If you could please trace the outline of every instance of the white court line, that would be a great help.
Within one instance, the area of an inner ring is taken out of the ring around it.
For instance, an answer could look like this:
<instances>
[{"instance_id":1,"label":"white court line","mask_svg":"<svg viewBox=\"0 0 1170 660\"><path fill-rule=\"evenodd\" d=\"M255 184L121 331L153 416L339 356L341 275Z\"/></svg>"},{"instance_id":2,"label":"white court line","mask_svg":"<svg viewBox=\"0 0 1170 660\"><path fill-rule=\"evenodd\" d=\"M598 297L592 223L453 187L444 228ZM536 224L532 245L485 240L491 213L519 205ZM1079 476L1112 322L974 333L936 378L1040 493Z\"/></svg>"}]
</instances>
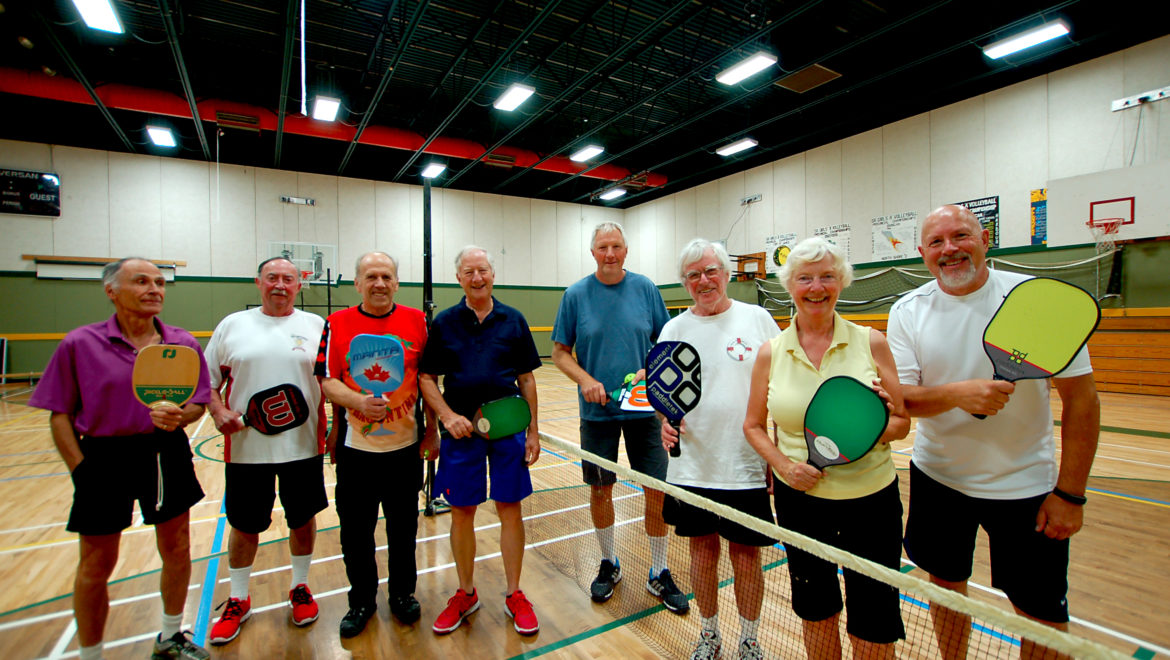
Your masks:
<instances>
[{"instance_id":1,"label":"white court line","mask_svg":"<svg viewBox=\"0 0 1170 660\"><path fill-rule=\"evenodd\" d=\"M1071 622L1113 637L1165 655L1170 656L1170 649L1165 648L1158 645L1077 617L1069 616ZM969 581L968 585L986 593L994 595L1002 599L1007 599L1006 593L998 589ZM901 558L902 563L919 568L915 563L906 558Z\"/></svg>"},{"instance_id":2,"label":"white court line","mask_svg":"<svg viewBox=\"0 0 1170 660\"><path fill-rule=\"evenodd\" d=\"M69 609L7 622L0 624L0 631L31 625L65 617L72 617L73 609ZM111 607L147 600L160 597L157 592L154 592L115 600L110 602ZM188 586L190 592L198 589L202 586L198 584L192 584Z\"/></svg>"},{"instance_id":3,"label":"white court line","mask_svg":"<svg viewBox=\"0 0 1170 660\"><path fill-rule=\"evenodd\" d=\"M68 623L65 629L50 653L49 658L55 660L63 657L63 654L76 633L77 628L75 619L71 619Z\"/></svg>"}]
</instances>

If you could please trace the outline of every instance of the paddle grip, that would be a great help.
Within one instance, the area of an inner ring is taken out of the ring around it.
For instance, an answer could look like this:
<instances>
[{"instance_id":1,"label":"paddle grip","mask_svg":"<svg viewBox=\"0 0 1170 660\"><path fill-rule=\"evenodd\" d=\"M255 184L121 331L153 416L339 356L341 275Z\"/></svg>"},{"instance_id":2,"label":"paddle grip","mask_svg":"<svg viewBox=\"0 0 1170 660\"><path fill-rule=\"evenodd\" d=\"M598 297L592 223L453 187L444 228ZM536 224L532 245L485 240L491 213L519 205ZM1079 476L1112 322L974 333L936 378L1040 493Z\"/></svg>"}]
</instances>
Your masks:
<instances>
[{"instance_id":1,"label":"paddle grip","mask_svg":"<svg viewBox=\"0 0 1170 660\"><path fill-rule=\"evenodd\" d=\"M1002 376L997 372L993 375L993 380L1007 381L1007 379ZM971 413L975 418L980 420L985 419L988 415L982 414Z\"/></svg>"},{"instance_id":2,"label":"paddle grip","mask_svg":"<svg viewBox=\"0 0 1170 660\"><path fill-rule=\"evenodd\" d=\"M677 458L681 456L681 430L678 425L672 420L668 420L669 423L675 430L678 434L678 441L673 445L669 451L670 457Z\"/></svg>"}]
</instances>

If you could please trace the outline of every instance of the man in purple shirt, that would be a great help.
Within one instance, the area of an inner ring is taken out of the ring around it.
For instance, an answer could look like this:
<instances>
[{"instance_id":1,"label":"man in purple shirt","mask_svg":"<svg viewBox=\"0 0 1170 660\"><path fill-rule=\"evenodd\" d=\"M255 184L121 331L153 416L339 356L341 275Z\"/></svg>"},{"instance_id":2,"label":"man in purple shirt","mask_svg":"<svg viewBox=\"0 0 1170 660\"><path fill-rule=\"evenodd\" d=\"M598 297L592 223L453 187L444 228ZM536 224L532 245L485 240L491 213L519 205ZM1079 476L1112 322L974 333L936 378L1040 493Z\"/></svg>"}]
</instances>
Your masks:
<instances>
[{"instance_id":1,"label":"man in purple shirt","mask_svg":"<svg viewBox=\"0 0 1170 660\"><path fill-rule=\"evenodd\" d=\"M107 583L117 562L121 532L132 524L133 500L138 500L144 521L155 526L157 544L162 562L160 589L163 605L162 630L154 645L154 658L206 659L210 655L180 631L191 571L189 540L189 508L204 496L195 474L184 426L199 419L210 397L209 372L204 362L194 397L181 410L172 406L149 410L135 399L130 381L137 351L151 344L185 345L201 353L198 343L186 330L164 324L156 318L163 306L166 282L158 268L147 260L130 257L107 265L101 272L105 294L114 303L115 313L108 321L82 326L67 334L51 358L29 405L50 411L50 430L58 451L71 472L75 495L67 529L80 535L80 554L73 599L81 659L101 658L103 631L109 608Z\"/></svg>"}]
</instances>

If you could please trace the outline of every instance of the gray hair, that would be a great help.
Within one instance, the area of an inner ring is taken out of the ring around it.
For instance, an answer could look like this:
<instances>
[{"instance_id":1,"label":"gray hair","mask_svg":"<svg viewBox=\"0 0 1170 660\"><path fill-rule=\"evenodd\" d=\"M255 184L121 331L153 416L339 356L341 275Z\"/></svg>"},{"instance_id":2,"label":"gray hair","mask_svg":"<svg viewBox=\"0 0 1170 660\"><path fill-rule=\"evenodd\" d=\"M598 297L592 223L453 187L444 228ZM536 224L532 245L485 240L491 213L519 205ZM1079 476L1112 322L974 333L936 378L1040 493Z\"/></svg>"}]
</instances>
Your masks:
<instances>
[{"instance_id":1,"label":"gray hair","mask_svg":"<svg viewBox=\"0 0 1170 660\"><path fill-rule=\"evenodd\" d=\"M494 257L487 249L476 245L469 244L463 247L457 254L454 261L456 273L462 268L462 261L465 256L473 252L478 251L483 252L494 274Z\"/></svg>"},{"instance_id":2,"label":"gray hair","mask_svg":"<svg viewBox=\"0 0 1170 660\"><path fill-rule=\"evenodd\" d=\"M274 256L261 261L257 268L257 276L261 275L264 267L268 264L274 261L279 260L285 260L296 268L296 266L288 257L280 256ZM299 270L298 275L299 277Z\"/></svg>"},{"instance_id":3,"label":"gray hair","mask_svg":"<svg viewBox=\"0 0 1170 660\"><path fill-rule=\"evenodd\" d=\"M101 277L103 288L107 286L116 291L119 289L118 274L124 264L129 261L133 260L150 261L142 257L134 256L129 256L107 264L102 268Z\"/></svg>"},{"instance_id":4,"label":"gray hair","mask_svg":"<svg viewBox=\"0 0 1170 660\"><path fill-rule=\"evenodd\" d=\"M792 250L778 272L778 278L785 290L790 292L791 279L795 272L806 264L819 262L827 256L831 256L833 261L833 269L841 283L843 289L848 287L853 281L853 267L847 260L844 250L835 244L819 236L813 236L800 241Z\"/></svg>"},{"instance_id":5,"label":"gray hair","mask_svg":"<svg viewBox=\"0 0 1170 660\"><path fill-rule=\"evenodd\" d=\"M594 228L590 244L591 250L594 245L599 234L612 231L616 231L621 235L623 243L627 243L623 227L620 223L613 221L606 221L599 224Z\"/></svg>"},{"instance_id":6,"label":"gray hair","mask_svg":"<svg viewBox=\"0 0 1170 660\"><path fill-rule=\"evenodd\" d=\"M681 251L678 262L678 273L680 280L685 281L685 269L687 265L702 259L708 250L712 251L714 256L718 259L723 270L730 275L732 269L729 254L723 245L719 243L713 243L703 238L694 238Z\"/></svg>"},{"instance_id":7,"label":"gray hair","mask_svg":"<svg viewBox=\"0 0 1170 660\"><path fill-rule=\"evenodd\" d=\"M364 259L372 255L382 255L389 259L393 264L396 276L397 277L399 265L397 259L385 252L379 251L372 251L361 254L355 261L355 281L361 276L361 264Z\"/></svg>"}]
</instances>

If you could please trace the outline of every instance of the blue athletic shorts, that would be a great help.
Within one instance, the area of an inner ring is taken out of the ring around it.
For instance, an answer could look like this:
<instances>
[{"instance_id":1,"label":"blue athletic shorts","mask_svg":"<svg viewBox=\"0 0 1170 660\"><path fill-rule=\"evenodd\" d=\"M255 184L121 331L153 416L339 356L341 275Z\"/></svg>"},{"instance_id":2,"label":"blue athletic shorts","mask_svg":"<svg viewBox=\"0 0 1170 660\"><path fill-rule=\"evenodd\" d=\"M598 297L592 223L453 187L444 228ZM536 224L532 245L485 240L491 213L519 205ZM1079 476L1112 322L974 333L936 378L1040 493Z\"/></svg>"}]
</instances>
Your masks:
<instances>
[{"instance_id":1,"label":"blue athletic shorts","mask_svg":"<svg viewBox=\"0 0 1170 660\"><path fill-rule=\"evenodd\" d=\"M526 432L522 431L511 436L490 441L475 434L467 438L455 439L444 433L441 437L440 457L434 487L451 504L457 506L475 506L488 500L488 470L490 465L491 499L497 502L519 502L532 493L533 489L525 457Z\"/></svg>"}]
</instances>

